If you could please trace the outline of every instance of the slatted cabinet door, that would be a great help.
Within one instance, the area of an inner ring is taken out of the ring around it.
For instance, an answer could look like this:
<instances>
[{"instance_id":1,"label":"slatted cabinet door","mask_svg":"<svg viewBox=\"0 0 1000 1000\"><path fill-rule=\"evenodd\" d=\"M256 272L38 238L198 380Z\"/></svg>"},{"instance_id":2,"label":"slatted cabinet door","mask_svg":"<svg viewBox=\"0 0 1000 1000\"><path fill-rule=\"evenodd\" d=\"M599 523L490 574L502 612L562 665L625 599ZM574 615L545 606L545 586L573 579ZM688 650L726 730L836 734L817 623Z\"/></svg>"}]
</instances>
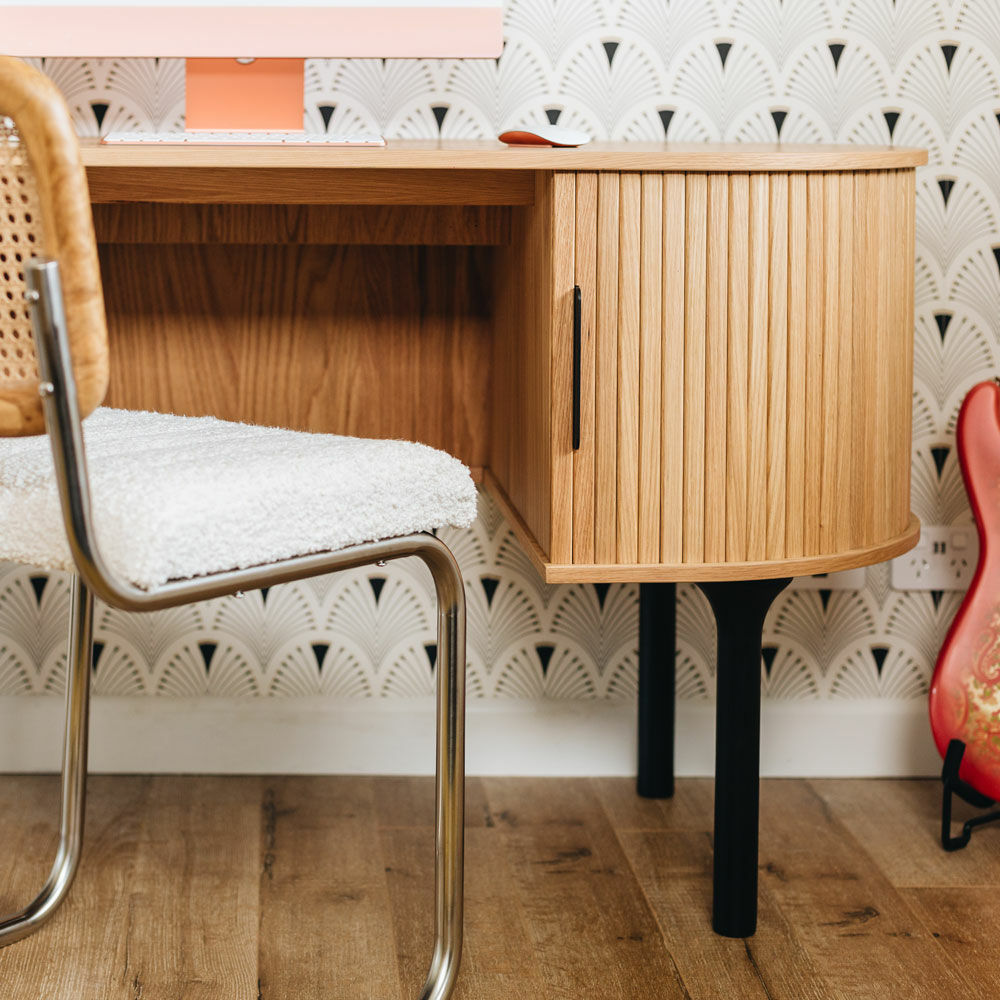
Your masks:
<instances>
[{"instance_id":1,"label":"slatted cabinet door","mask_svg":"<svg viewBox=\"0 0 1000 1000\"><path fill-rule=\"evenodd\" d=\"M499 338L495 377L501 396L494 420L521 420L526 438L505 469L493 456L495 477L520 516L520 530L547 581L732 579L819 572L877 561L906 548L918 528L909 511L910 400L912 381L913 169L809 172L557 172L540 181L535 206L522 211L539 258L520 264L533 293L511 336L548 369L550 380L539 398L511 400L515 413L504 417L505 393L517 396L517 379L507 378L509 337Z\"/></svg>"}]
</instances>

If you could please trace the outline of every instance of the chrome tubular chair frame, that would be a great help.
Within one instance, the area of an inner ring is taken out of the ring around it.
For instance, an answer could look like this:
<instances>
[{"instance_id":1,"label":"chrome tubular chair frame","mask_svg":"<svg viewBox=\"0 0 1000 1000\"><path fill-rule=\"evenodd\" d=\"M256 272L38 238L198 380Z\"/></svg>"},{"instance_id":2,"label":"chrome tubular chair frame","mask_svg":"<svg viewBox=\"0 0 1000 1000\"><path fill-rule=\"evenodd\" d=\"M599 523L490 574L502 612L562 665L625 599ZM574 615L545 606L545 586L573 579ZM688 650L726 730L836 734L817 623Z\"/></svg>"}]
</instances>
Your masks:
<instances>
[{"instance_id":1,"label":"chrome tubular chair frame","mask_svg":"<svg viewBox=\"0 0 1000 1000\"><path fill-rule=\"evenodd\" d=\"M103 561L94 530L82 431L67 339L58 264L36 259L27 265L26 274L46 424L52 448L64 524L79 576L74 579L70 639L60 843L51 875L37 898L20 912L0 922L0 947L31 933L53 913L67 893L78 866L83 831L93 599L95 593L112 606L131 611L150 611L368 564L412 556L422 559L432 573L438 606L435 904L435 942L430 968L419 1000L447 1000L455 985L462 945L464 820L465 598L461 573L448 547L434 535L423 534L387 539L342 550L301 556L263 567L251 567L168 584L148 593L115 576Z\"/></svg>"}]
</instances>

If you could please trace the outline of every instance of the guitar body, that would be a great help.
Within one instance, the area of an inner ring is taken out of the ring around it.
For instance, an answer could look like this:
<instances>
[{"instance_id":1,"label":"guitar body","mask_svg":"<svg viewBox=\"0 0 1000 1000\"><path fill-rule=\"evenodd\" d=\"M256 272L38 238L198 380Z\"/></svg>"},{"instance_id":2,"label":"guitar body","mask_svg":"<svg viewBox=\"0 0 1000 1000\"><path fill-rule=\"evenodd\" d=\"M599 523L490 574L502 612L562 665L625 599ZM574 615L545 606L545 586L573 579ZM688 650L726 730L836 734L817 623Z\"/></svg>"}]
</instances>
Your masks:
<instances>
[{"instance_id":1,"label":"guitar body","mask_svg":"<svg viewBox=\"0 0 1000 1000\"><path fill-rule=\"evenodd\" d=\"M993 381L977 384L965 397L958 420L957 441L962 473L979 533L980 554L974 579L946 637L934 671L930 692L930 718L934 739L943 757L951 740L956 739L967 745L958 776L981 794L1000 801L1000 385Z\"/></svg>"}]
</instances>

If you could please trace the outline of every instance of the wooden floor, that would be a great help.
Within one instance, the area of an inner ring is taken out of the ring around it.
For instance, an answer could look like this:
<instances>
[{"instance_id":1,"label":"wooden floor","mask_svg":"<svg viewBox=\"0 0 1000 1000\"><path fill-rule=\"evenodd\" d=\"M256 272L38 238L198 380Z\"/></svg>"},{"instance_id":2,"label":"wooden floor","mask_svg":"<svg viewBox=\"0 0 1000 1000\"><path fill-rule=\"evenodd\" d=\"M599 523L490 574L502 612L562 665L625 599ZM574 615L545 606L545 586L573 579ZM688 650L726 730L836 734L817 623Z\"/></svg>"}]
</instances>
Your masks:
<instances>
[{"instance_id":1,"label":"wooden floor","mask_svg":"<svg viewBox=\"0 0 1000 1000\"><path fill-rule=\"evenodd\" d=\"M964 852L947 856L935 842L939 789L934 781L774 780L763 782L759 933L747 941L720 939L709 930L712 784L701 780L680 781L673 801L639 801L628 780L477 779L469 782L466 947L456 1000L581 1000L889 998L967 998L1000 996L1000 829L983 829ZM82 874L62 911L40 933L0 952L0 996L13 1000L300 1000L412 998L423 977L430 944L432 786L427 779L93 777ZM57 788L51 778L3 777L0 781L3 848L0 864L0 904L7 910L37 889L49 865Z\"/></svg>"}]
</instances>

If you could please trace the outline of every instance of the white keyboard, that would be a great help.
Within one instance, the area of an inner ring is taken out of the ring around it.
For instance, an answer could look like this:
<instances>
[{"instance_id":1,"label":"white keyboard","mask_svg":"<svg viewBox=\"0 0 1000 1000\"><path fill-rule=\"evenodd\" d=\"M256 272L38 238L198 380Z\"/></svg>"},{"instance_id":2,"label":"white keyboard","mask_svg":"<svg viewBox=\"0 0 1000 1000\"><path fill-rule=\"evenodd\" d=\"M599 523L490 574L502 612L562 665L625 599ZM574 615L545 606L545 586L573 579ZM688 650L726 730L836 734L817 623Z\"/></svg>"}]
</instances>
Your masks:
<instances>
[{"instance_id":1,"label":"white keyboard","mask_svg":"<svg viewBox=\"0 0 1000 1000\"><path fill-rule=\"evenodd\" d=\"M385 139L379 135L362 133L346 135L289 131L205 131L181 132L129 132L117 131L102 136L102 142L108 144L226 145L300 145L339 146L386 146Z\"/></svg>"}]
</instances>

